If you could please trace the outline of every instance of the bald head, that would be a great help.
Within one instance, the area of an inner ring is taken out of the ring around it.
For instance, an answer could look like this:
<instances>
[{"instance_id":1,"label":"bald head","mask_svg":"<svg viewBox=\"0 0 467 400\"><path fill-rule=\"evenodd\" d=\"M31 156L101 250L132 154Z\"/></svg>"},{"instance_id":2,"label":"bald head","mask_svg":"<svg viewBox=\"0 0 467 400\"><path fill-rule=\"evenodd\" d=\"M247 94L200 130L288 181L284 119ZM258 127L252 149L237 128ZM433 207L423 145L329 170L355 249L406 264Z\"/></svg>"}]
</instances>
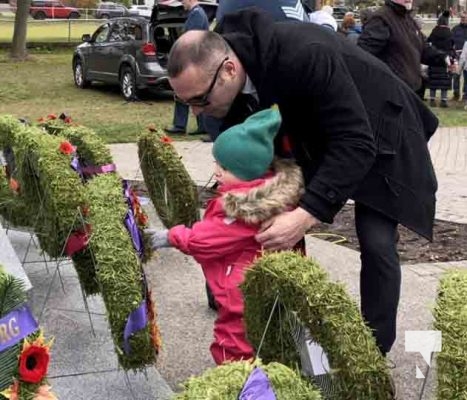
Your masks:
<instances>
[{"instance_id":1,"label":"bald head","mask_svg":"<svg viewBox=\"0 0 467 400\"><path fill-rule=\"evenodd\" d=\"M215 68L213 64L218 63L219 55L230 55L232 51L226 41L218 34L212 31L190 30L181 36L173 45L169 54L167 69L169 77L172 78L176 77L191 64L205 68L208 70Z\"/></svg>"}]
</instances>

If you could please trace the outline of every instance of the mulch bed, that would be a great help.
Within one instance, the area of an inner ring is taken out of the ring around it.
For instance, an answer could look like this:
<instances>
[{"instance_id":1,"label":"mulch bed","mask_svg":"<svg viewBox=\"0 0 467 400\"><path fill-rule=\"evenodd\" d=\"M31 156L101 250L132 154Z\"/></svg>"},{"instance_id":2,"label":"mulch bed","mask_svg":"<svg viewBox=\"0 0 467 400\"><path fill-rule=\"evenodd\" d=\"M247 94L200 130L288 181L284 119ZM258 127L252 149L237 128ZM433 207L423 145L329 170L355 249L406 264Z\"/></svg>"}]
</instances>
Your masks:
<instances>
[{"instance_id":1,"label":"mulch bed","mask_svg":"<svg viewBox=\"0 0 467 400\"><path fill-rule=\"evenodd\" d=\"M467 224L461 224L439 220L435 220L433 243L402 226L399 226L399 230L400 238L398 248L401 262L405 264L467 260ZM355 250L359 250L358 240L356 235L354 223L354 206L347 204L336 217L333 224L322 224L313 230L313 232L323 232L337 234L345 237L346 241L340 244ZM336 240L333 236L327 240L332 241Z\"/></svg>"}]
</instances>

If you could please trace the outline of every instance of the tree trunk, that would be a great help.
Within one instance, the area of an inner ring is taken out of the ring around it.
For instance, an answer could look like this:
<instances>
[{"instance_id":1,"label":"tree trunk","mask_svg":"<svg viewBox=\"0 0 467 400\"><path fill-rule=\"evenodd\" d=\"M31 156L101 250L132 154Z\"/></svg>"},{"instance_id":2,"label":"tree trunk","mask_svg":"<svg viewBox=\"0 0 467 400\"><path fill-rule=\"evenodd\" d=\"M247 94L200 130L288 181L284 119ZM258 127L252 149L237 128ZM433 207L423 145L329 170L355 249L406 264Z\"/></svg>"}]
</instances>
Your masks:
<instances>
[{"instance_id":1,"label":"tree trunk","mask_svg":"<svg viewBox=\"0 0 467 400\"><path fill-rule=\"evenodd\" d=\"M23 60L27 57L26 41L27 37L27 22L29 15L29 11L31 0L18 0L17 3L17 7L16 12L13 38L11 52L10 54L12 58Z\"/></svg>"}]
</instances>

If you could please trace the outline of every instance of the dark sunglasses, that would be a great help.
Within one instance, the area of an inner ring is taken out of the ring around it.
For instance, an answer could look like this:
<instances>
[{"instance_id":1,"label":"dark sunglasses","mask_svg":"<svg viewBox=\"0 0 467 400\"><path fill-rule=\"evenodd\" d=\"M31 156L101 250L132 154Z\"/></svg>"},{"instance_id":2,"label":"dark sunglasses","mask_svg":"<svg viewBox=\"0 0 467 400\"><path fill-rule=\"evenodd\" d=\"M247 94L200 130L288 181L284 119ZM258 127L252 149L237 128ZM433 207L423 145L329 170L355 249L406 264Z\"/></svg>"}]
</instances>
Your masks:
<instances>
[{"instance_id":1,"label":"dark sunglasses","mask_svg":"<svg viewBox=\"0 0 467 400\"><path fill-rule=\"evenodd\" d=\"M218 67L210 84L206 92L201 95L196 96L191 98L187 100L180 99L175 93L174 97L175 101L176 101L189 106L202 107L206 107L211 103L208 99L216 83L219 74L224 64L229 58L227 55L222 61Z\"/></svg>"}]
</instances>

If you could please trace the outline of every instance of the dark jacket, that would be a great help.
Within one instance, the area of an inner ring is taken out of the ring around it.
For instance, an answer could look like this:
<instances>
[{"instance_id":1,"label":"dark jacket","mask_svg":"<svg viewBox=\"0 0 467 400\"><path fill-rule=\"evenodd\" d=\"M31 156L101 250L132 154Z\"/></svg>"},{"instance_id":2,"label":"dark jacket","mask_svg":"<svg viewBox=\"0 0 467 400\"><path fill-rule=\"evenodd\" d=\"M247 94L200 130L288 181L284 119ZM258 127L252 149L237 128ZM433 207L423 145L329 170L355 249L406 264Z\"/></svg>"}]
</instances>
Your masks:
<instances>
[{"instance_id":1,"label":"dark jacket","mask_svg":"<svg viewBox=\"0 0 467 400\"><path fill-rule=\"evenodd\" d=\"M442 66L446 65L443 54L435 50L425 42L423 35L410 13L402 6L387 0L385 4L373 14L365 25L362 33L359 38L358 43L360 47L382 60L403 80L414 90L419 89L422 83L420 64L435 66Z\"/></svg>"},{"instance_id":2,"label":"dark jacket","mask_svg":"<svg viewBox=\"0 0 467 400\"><path fill-rule=\"evenodd\" d=\"M188 14L184 26L184 31L195 30L209 30L209 22L206 14L204 10L198 5L197 5L191 9Z\"/></svg>"},{"instance_id":3,"label":"dark jacket","mask_svg":"<svg viewBox=\"0 0 467 400\"><path fill-rule=\"evenodd\" d=\"M300 0L219 0L216 16L216 20L220 22L224 15L248 8L255 7L269 13L276 21L293 20L303 21L305 22L309 20L309 19Z\"/></svg>"},{"instance_id":4,"label":"dark jacket","mask_svg":"<svg viewBox=\"0 0 467 400\"><path fill-rule=\"evenodd\" d=\"M467 24L458 24L452 28L453 39L454 43L455 49L461 51L465 42L466 40L467 42Z\"/></svg>"},{"instance_id":5,"label":"dark jacket","mask_svg":"<svg viewBox=\"0 0 467 400\"><path fill-rule=\"evenodd\" d=\"M293 153L305 176L306 192L300 200L300 206L322 221L330 223L349 197L379 211L431 239L435 207L436 180L426 143L437 128L438 120L411 89L392 73L386 65L357 46L349 46L345 39L315 24L275 23L265 14L247 10L226 16L218 28L238 56L257 90L261 107L266 108L277 102L283 119L281 131L276 143L282 142L283 135L287 134Z\"/></svg>"},{"instance_id":6,"label":"dark jacket","mask_svg":"<svg viewBox=\"0 0 467 400\"><path fill-rule=\"evenodd\" d=\"M442 25L437 25L432 31L426 42L428 42L437 49L443 52L446 56L455 57L454 44L452 37L452 33L448 26ZM427 86L431 89L436 89L449 90L452 85L452 81L451 76L446 66L430 66L428 70L428 75L429 81Z\"/></svg>"}]
</instances>

